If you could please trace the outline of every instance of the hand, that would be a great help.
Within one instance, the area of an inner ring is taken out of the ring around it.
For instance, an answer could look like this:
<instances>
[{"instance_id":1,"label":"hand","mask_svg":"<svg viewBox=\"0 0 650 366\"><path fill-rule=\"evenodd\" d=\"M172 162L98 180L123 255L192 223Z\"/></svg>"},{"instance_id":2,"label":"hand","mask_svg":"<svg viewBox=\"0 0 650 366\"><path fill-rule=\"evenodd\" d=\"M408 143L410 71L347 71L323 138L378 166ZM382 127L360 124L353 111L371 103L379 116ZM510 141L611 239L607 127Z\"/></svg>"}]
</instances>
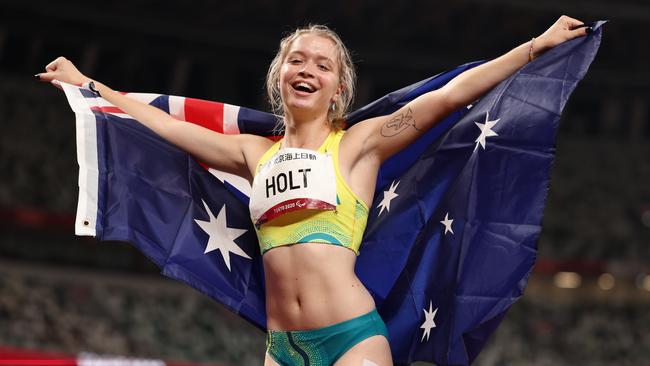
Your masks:
<instances>
[{"instance_id":1,"label":"hand","mask_svg":"<svg viewBox=\"0 0 650 366\"><path fill-rule=\"evenodd\" d=\"M81 85L91 81L91 79L83 75L75 66L72 62L61 56L50 63L45 67L46 72L35 75L40 81L51 82L53 79L75 85Z\"/></svg>"},{"instance_id":2,"label":"hand","mask_svg":"<svg viewBox=\"0 0 650 366\"><path fill-rule=\"evenodd\" d=\"M591 28L583 26L583 22L564 15L563 15L546 31L536 39L534 52L537 54L545 51L571 39L587 35L591 30Z\"/></svg>"}]
</instances>

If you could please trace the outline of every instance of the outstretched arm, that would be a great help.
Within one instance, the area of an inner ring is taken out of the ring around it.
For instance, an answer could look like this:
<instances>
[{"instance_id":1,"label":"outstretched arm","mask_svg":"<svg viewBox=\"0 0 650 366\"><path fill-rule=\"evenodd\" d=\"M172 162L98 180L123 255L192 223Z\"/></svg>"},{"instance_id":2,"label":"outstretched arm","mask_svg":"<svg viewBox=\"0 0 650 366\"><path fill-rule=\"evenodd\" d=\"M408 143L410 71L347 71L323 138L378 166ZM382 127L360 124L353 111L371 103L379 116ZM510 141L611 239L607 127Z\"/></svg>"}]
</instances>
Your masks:
<instances>
[{"instance_id":1,"label":"outstretched arm","mask_svg":"<svg viewBox=\"0 0 650 366\"><path fill-rule=\"evenodd\" d=\"M177 120L163 111L157 108L127 97L113 90L104 84L94 81L95 87L102 97L168 141L194 156L211 167L241 176L252 181L251 172L259 157L271 142L263 137L248 135L224 135L191 123ZM73 63L63 57L59 57L46 66L46 72L36 75L40 80L49 82L57 80L72 84L79 85L92 81L78 70Z\"/></svg>"},{"instance_id":2,"label":"outstretched arm","mask_svg":"<svg viewBox=\"0 0 650 366\"><path fill-rule=\"evenodd\" d=\"M473 102L534 58L551 48L565 41L587 34L588 28L582 26L582 22L567 16L562 16L542 35L513 49L504 55L462 73L441 88L418 97L391 115L374 118L360 123L350 128L349 133L364 145L359 158L372 156L380 163L407 146L439 121L454 111Z\"/></svg>"}]
</instances>

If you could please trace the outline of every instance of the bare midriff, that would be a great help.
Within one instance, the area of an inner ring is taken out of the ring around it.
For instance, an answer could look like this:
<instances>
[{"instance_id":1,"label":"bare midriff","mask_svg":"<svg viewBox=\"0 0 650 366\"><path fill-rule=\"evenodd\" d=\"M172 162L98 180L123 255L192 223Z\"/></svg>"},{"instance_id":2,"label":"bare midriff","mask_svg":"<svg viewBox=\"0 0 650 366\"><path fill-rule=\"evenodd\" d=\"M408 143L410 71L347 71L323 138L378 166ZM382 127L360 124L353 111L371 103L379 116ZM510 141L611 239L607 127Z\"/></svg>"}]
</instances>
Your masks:
<instances>
[{"instance_id":1,"label":"bare midriff","mask_svg":"<svg viewBox=\"0 0 650 366\"><path fill-rule=\"evenodd\" d=\"M355 274L354 269L356 254L348 248L329 244L317 243L302 243L274 248L265 253L263 257L266 287L267 328L273 330L298 330L315 329L338 323L367 313L375 308L374 300Z\"/></svg>"}]
</instances>

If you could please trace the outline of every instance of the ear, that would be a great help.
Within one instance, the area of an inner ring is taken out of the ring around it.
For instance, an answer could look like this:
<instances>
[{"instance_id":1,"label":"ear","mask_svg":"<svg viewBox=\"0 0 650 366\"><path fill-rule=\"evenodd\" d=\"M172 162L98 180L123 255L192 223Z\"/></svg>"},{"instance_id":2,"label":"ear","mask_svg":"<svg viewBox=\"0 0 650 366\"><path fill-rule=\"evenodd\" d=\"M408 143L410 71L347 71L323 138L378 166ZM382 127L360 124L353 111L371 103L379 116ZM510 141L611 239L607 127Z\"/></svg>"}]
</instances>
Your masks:
<instances>
[{"instance_id":1,"label":"ear","mask_svg":"<svg viewBox=\"0 0 650 366\"><path fill-rule=\"evenodd\" d=\"M334 95L335 99L338 99L341 95L343 92L345 88L343 84L340 83L336 90Z\"/></svg>"}]
</instances>

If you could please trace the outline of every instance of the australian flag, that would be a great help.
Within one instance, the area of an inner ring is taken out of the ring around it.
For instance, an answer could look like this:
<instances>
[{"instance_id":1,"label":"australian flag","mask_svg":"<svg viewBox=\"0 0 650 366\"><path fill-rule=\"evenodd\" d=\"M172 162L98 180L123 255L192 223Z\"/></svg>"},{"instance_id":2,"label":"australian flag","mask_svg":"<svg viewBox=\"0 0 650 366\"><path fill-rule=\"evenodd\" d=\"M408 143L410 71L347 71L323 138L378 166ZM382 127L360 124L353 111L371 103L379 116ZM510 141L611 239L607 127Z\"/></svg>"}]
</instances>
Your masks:
<instances>
[{"instance_id":1,"label":"australian flag","mask_svg":"<svg viewBox=\"0 0 650 366\"><path fill-rule=\"evenodd\" d=\"M536 247L554 154L556 131L560 114L577 83L583 78L599 47L603 23L596 23L594 33L562 44L517 71L472 105L460 109L428 131L423 137L382 165L356 270L357 274L374 297L378 310L388 327L392 353L396 364L407 364L419 360L445 365L465 365L472 362L511 306L522 294L536 258ZM248 214L249 183L244 179L208 168L88 90L61 84L76 116L80 195L76 223L76 234L96 236L99 240L122 240L131 242L160 267L165 275L183 281L216 300L263 330L266 324L263 268L256 235ZM276 120L273 115L233 105L165 95L131 93L127 95L153 105L180 119L226 134L250 133L271 137ZM458 74L479 64L470 63L398 90L350 114L349 125L371 117L389 114L423 93L439 88Z\"/></svg>"}]
</instances>

